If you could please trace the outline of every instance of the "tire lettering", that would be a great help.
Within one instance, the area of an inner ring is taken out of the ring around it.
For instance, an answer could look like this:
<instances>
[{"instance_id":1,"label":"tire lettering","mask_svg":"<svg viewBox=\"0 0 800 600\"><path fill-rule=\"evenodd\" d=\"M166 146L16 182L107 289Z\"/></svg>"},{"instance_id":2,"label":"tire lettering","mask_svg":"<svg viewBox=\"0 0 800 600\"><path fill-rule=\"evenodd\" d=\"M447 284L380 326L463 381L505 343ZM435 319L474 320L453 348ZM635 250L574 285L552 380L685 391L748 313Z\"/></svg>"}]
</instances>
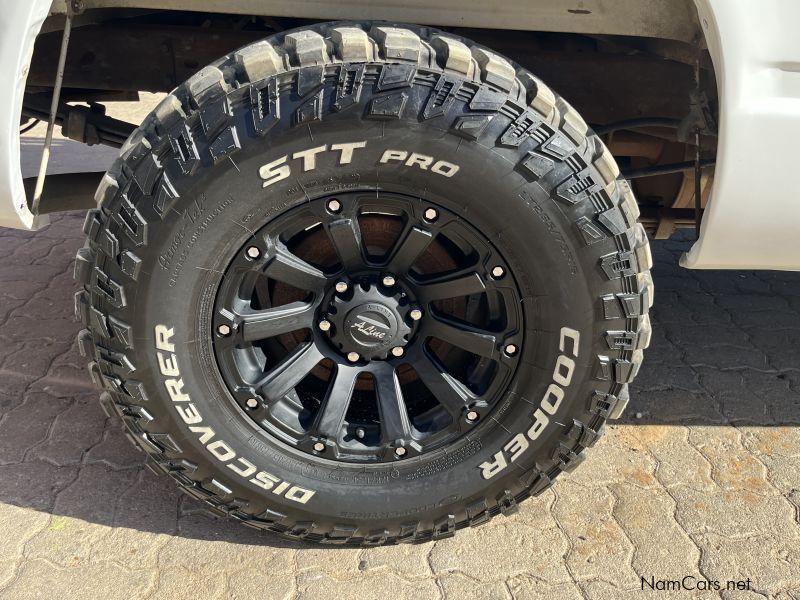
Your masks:
<instances>
[{"instance_id":1,"label":"tire lettering","mask_svg":"<svg viewBox=\"0 0 800 600\"><path fill-rule=\"evenodd\" d=\"M261 187L265 188L291 176L291 169L286 163L288 156L284 156L263 166L259 170L259 175L264 181Z\"/></svg>"},{"instance_id":2,"label":"tire lettering","mask_svg":"<svg viewBox=\"0 0 800 600\"><path fill-rule=\"evenodd\" d=\"M305 172L313 170L316 168L316 155L327 150L327 145L323 145L318 147L294 153L292 157L294 159L298 159L302 158L303 162L302 170Z\"/></svg>"},{"instance_id":3,"label":"tire lettering","mask_svg":"<svg viewBox=\"0 0 800 600\"><path fill-rule=\"evenodd\" d=\"M364 148L366 145L366 141L338 144L331 145L331 151L340 151L339 165L350 164L352 161L353 153L355 149Z\"/></svg>"},{"instance_id":4,"label":"tire lettering","mask_svg":"<svg viewBox=\"0 0 800 600\"><path fill-rule=\"evenodd\" d=\"M178 357L175 353L175 345L170 341L174 335L174 329L158 324L155 328L155 344L157 351L156 356L161 375L165 377L163 383L176 411L184 423L189 426L189 431L197 435L199 441L214 459L222 463L234 473L251 484L294 502L306 504L317 492L284 481L264 470L260 470L253 462L241 456L225 441L217 436L213 428L203 424L203 417L187 393L183 391L184 384L180 374Z\"/></svg>"},{"instance_id":5,"label":"tire lettering","mask_svg":"<svg viewBox=\"0 0 800 600\"><path fill-rule=\"evenodd\" d=\"M429 166L433 163L434 159L433 157L415 153L412 153L405 163L406 166L419 166L423 170L427 170Z\"/></svg>"},{"instance_id":6,"label":"tire lettering","mask_svg":"<svg viewBox=\"0 0 800 600\"><path fill-rule=\"evenodd\" d=\"M367 147L367 141L357 141L318 146L295 152L291 155L291 161L299 161L299 167L303 173L315 170L320 162L325 163L324 155L332 152L337 159L337 165L348 165L352 163L355 151ZM424 154L395 149L386 149L381 156L377 164L398 163L449 178L454 176L460 169L459 165ZM260 167L258 173L262 181L262 187L266 188L291 176L294 166L290 162L290 155L285 155ZM163 337L162 342L167 345L172 333L166 330L160 333ZM160 350L159 338L157 332L157 346Z\"/></svg>"},{"instance_id":7,"label":"tire lettering","mask_svg":"<svg viewBox=\"0 0 800 600\"><path fill-rule=\"evenodd\" d=\"M222 462L227 462L235 457L236 453L222 440L216 440L206 446L206 449L213 454L216 458Z\"/></svg>"},{"instance_id":8,"label":"tire lettering","mask_svg":"<svg viewBox=\"0 0 800 600\"><path fill-rule=\"evenodd\" d=\"M577 330L565 327L560 330L559 347L561 354L557 357L552 376L552 381L545 392L537 408L532 415L533 423L524 434L518 433L505 444L500 452L494 454L493 460L481 463L479 467L483 479L490 479L505 469L510 462L514 462L528 450L530 443L537 440L551 422L550 417L556 414L564 398L565 390L571 382L575 368L575 360L578 356L580 338L580 334Z\"/></svg>"},{"instance_id":9,"label":"tire lettering","mask_svg":"<svg viewBox=\"0 0 800 600\"><path fill-rule=\"evenodd\" d=\"M239 475L245 478L249 478L251 475L257 471L257 467L252 463L246 459L239 457L235 461L227 465L227 467L235 472ZM239 468L236 464L237 461L246 467L243 469Z\"/></svg>"}]
</instances>

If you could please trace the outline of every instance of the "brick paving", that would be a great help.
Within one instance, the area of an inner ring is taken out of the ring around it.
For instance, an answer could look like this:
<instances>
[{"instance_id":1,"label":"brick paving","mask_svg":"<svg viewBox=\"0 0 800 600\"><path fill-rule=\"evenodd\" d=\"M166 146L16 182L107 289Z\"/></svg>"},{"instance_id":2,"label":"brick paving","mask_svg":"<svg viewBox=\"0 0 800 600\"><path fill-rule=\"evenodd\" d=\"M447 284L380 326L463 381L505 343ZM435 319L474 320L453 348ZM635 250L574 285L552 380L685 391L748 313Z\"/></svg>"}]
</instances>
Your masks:
<instances>
[{"instance_id":1,"label":"brick paving","mask_svg":"<svg viewBox=\"0 0 800 600\"><path fill-rule=\"evenodd\" d=\"M800 598L800 273L692 272L677 268L677 256L690 245L685 241L658 242L654 245L656 297L652 343L624 420L612 425L581 467L538 498L526 502L518 514L436 543L377 549L329 549L296 544L216 518L172 484L143 468L143 455L130 446L117 421L104 416L74 341L72 261L81 240L82 215L69 213L38 234L0 230L0 598L372 598L622 598L643 596L640 577L670 580L689 575L713 580L752 579L751 591L658 593L654 597Z\"/></svg>"}]
</instances>

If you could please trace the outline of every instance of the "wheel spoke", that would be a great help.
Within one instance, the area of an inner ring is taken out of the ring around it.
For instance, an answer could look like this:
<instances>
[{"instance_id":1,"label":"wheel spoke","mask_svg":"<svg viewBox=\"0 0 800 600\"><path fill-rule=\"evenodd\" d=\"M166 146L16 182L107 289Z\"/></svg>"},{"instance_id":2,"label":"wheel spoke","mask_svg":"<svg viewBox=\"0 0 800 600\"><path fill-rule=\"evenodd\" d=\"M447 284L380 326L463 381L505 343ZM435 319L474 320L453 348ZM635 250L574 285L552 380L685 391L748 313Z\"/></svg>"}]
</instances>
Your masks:
<instances>
[{"instance_id":1,"label":"wheel spoke","mask_svg":"<svg viewBox=\"0 0 800 600\"><path fill-rule=\"evenodd\" d=\"M245 342L250 342L280 335L301 329L307 328L312 325L314 312L314 304L299 302L295 302L282 306L258 311L243 315L241 324L242 338Z\"/></svg>"},{"instance_id":2,"label":"wheel spoke","mask_svg":"<svg viewBox=\"0 0 800 600\"><path fill-rule=\"evenodd\" d=\"M381 424L384 441L390 443L396 440L409 438L410 428L404 397L394 368L385 363L375 374L375 389L378 401L378 407L380 412Z\"/></svg>"},{"instance_id":3,"label":"wheel spoke","mask_svg":"<svg viewBox=\"0 0 800 600\"><path fill-rule=\"evenodd\" d=\"M421 380L439 402L455 419L468 404L476 399L475 395L459 381L446 372L438 362L423 351L420 355L420 359L414 363L414 369Z\"/></svg>"},{"instance_id":4,"label":"wheel spoke","mask_svg":"<svg viewBox=\"0 0 800 600\"><path fill-rule=\"evenodd\" d=\"M324 357L312 342L308 342L299 346L288 356L264 376L256 385L261 395L270 401L277 401L297 385Z\"/></svg>"},{"instance_id":5,"label":"wheel spoke","mask_svg":"<svg viewBox=\"0 0 800 600\"><path fill-rule=\"evenodd\" d=\"M339 255L343 268L347 271L353 270L362 266L364 262L361 232L358 222L356 218L343 218L332 222L329 226L329 233L332 241Z\"/></svg>"},{"instance_id":6,"label":"wheel spoke","mask_svg":"<svg viewBox=\"0 0 800 600\"><path fill-rule=\"evenodd\" d=\"M276 244L272 251L272 255L265 269L265 274L271 278L304 290L322 290L328 280L322 271L306 262L290 252L283 244Z\"/></svg>"},{"instance_id":7,"label":"wheel spoke","mask_svg":"<svg viewBox=\"0 0 800 600\"><path fill-rule=\"evenodd\" d=\"M421 298L427 302L476 294L484 292L486 288L483 280L479 273L475 272L464 274L455 274L447 275L427 281L418 285L418 292Z\"/></svg>"},{"instance_id":8,"label":"wheel spoke","mask_svg":"<svg viewBox=\"0 0 800 600\"><path fill-rule=\"evenodd\" d=\"M426 322L425 331L426 335L434 337L477 355L489 358L493 358L496 351L497 340L495 335L488 331L480 329L469 324L438 316L434 316Z\"/></svg>"},{"instance_id":9,"label":"wheel spoke","mask_svg":"<svg viewBox=\"0 0 800 600\"><path fill-rule=\"evenodd\" d=\"M355 385L359 372L359 368L346 365L338 365L320 410L320 414L317 420L316 432L333 440L338 440L345 417L351 401Z\"/></svg>"},{"instance_id":10,"label":"wheel spoke","mask_svg":"<svg viewBox=\"0 0 800 600\"><path fill-rule=\"evenodd\" d=\"M407 231L402 239L397 244L388 263L388 269L397 274L404 274L408 272L410 268L416 260L426 249L433 240L433 234L418 227L411 227Z\"/></svg>"}]
</instances>

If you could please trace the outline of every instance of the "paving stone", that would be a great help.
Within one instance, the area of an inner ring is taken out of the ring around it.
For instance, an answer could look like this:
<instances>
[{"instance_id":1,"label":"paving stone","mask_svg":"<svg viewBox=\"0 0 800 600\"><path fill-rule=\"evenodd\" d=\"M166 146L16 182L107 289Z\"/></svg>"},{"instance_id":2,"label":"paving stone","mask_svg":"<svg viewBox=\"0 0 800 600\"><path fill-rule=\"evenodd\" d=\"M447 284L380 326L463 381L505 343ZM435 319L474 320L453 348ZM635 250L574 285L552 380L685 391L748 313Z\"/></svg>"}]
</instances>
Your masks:
<instances>
[{"instance_id":1,"label":"paving stone","mask_svg":"<svg viewBox=\"0 0 800 600\"><path fill-rule=\"evenodd\" d=\"M717 532L696 536L698 544L703 550L701 565L702 571L711 578L721 581L752 579L754 589L762 593L766 590L790 590L796 593L800 588L800 543L791 539L769 536L752 536L733 540Z\"/></svg>"},{"instance_id":2,"label":"paving stone","mask_svg":"<svg viewBox=\"0 0 800 600\"><path fill-rule=\"evenodd\" d=\"M579 600L585 597L581 592L580 588L575 583L568 583L557 585L549 585L539 580L532 576L523 575L510 578L507 584L512 596L516 600L549 600L555 598L562 600Z\"/></svg>"},{"instance_id":3,"label":"paving stone","mask_svg":"<svg viewBox=\"0 0 800 600\"><path fill-rule=\"evenodd\" d=\"M505 584L501 582L493 582L487 583L477 581L460 573L447 573L449 574L440 575L437 579L444 593L444 599L463 600L511 600L512 596Z\"/></svg>"},{"instance_id":4,"label":"paving stone","mask_svg":"<svg viewBox=\"0 0 800 600\"><path fill-rule=\"evenodd\" d=\"M538 513L528 505L520 519L507 520L463 532L462 536L437 542L431 551L430 564L436 574L454 571L469 573L470 577L482 582L495 581L505 576L511 576L531 572L546 583L555 584L571 581L564 563L568 548L567 541L549 512Z\"/></svg>"},{"instance_id":5,"label":"paving stone","mask_svg":"<svg viewBox=\"0 0 800 600\"><path fill-rule=\"evenodd\" d=\"M58 590L61 594L75 600L96 600L100 597L104 600L126 600L144 596L146 591L151 585L153 574L145 571L128 571L110 563L100 563L92 565L83 565L79 568L62 568L41 559L32 559L23 564L14 580L2 591L6 596L15 600L42 599L54 597L54 591Z\"/></svg>"},{"instance_id":6,"label":"paving stone","mask_svg":"<svg viewBox=\"0 0 800 600\"><path fill-rule=\"evenodd\" d=\"M428 555L431 549L429 545L403 545L398 547L383 547L366 549L362 554L358 562L358 570L387 569L407 579L425 577L432 575L428 560Z\"/></svg>"},{"instance_id":7,"label":"paving stone","mask_svg":"<svg viewBox=\"0 0 800 600\"><path fill-rule=\"evenodd\" d=\"M712 464L695 448L688 441L689 428L679 427L655 426L643 425L631 428L633 434L641 443L646 450L657 462L654 476L661 484L667 488L678 485L685 485L700 491L714 491L718 487L711 477Z\"/></svg>"},{"instance_id":8,"label":"paving stone","mask_svg":"<svg viewBox=\"0 0 800 600\"><path fill-rule=\"evenodd\" d=\"M308 572L309 576L328 576L351 577L358 576L363 569L360 564L362 551L355 548L333 549L323 547L315 548L299 548L296 558L296 563L298 570Z\"/></svg>"},{"instance_id":9,"label":"paving stone","mask_svg":"<svg viewBox=\"0 0 800 600\"><path fill-rule=\"evenodd\" d=\"M21 557L26 543L46 527L50 519L50 514L24 507L15 506L11 504L1 503L0 508L0 531L2 531L2 544L0 544L0 562L5 568L0 567L0 581L5 576L13 572L16 561Z\"/></svg>"},{"instance_id":10,"label":"paving stone","mask_svg":"<svg viewBox=\"0 0 800 600\"><path fill-rule=\"evenodd\" d=\"M795 520L796 510L786 498L780 495L767 496L748 491L733 491L701 492L685 486L678 486L669 490L677 502L675 517L682 528L692 535L697 535L712 532L731 538L744 538L760 535L770 535L777 539L793 540L800 545L800 531Z\"/></svg>"},{"instance_id":11,"label":"paving stone","mask_svg":"<svg viewBox=\"0 0 800 600\"><path fill-rule=\"evenodd\" d=\"M114 526L166 534L175 534L178 528L180 500L187 498L176 486L171 479L154 475L151 471L145 469L136 472L137 477L131 486L119 496L115 507Z\"/></svg>"},{"instance_id":12,"label":"paving stone","mask_svg":"<svg viewBox=\"0 0 800 600\"><path fill-rule=\"evenodd\" d=\"M797 369L800 364L800 329L775 329L771 328L752 328L749 331L753 344L769 358L769 366L773 369Z\"/></svg>"},{"instance_id":13,"label":"paving stone","mask_svg":"<svg viewBox=\"0 0 800 600\"><path fill-rule=\"evenodd\" d=\"M675 503L662 487L646 489L627 483L623 483L610 486L617 499L613 513L634 546L632 565L637 574L644 577L652 574L671 579L693 572L698 562L699 551L685 532L674 519Z\"/></svg>"},{"instance_id":14,"label":"paving stone","mask_svg":"<svg viewBox=\"0 0 800 600\"><path fill-rule=\"evenodd\" d=\"M45 376L55 357L67 351L72 342L56 341L49 339L43 339L35 341L26 341L5 358L2 369L16 373L31 381Z\"/></svg>"},{"instance_id":15,"label":"paving stone","mask_svg":"<svg viewBox=\"0 0 800 600\"><path fill-rule=\"evenodd\" d=\"M321 598L390 598L394 600L418 600L422 598L436 598L440 596L439 588L433 579L409 581L404 580L393 574L387 573L364 574L356 579L336 579L325 575L313 573L302 573L299 577L299 593L298 598L302 600L317 600Z\"/></svg>"},{"instance_id":16,"label":"paving stone","mask_svg":"<svg viewBox=\"0 0 800 600\"><path fill-rule=\"evenodd\" d=\"M582 488L571 481L567 481L557 489L553 513L561 528L568 537L571 545L567 559L567 564L571 574L579 581L593 580L606 576L611 572L615 573L615 580L621 585L636 585L638 578L631 565L633 546L613 515L615 499L606 487Z\"/></svg>"},{"instance_id":17,"label":"paving stone","mask_svg":"<svg viewBox=\"0 0 800 600\"><path fill-rule=\"evenodd\" d=\"M651 423L674 423L693 424L714 423L719 422L722 417L719 407L719 402L711 395L702 392L696 392L681 390L657 389L655 390L644 390L636 394L630 401L622 422L629 424L640 422Z\"/></svg>"},{"instance_id":18,"label":"paving stone","mask_svg":"<svg viewBox=\"0 0 800 600\"><path fill-rule=\"evenodd\" d=\"M630 589L622 589L606 581L600 580L587 583L582 586L586 593L585 597L594 600L636 600L649 596L674 600L690 598L695 599L719 599L719 593L715 591L680 590L676 587L681 578L672 583L658 583L658 577L648 575L647 580L655 586L660 586L652 589L645 583L640 582L637 587ZM704 578L696 569L689 574L699 580ZM651 577L657 577L653 581Z\"/></svg>"},{"instance_id":19,"label":"paving stone","mask_svg":"<svg viewBox=\"0 0 800 600\"><path fill-rule=\"evenodd\" d=\"M42 559L51 564L66 568L75 569L87 568L96 562L92 557L95 547L108 537L114 533L111 529L100 524L73 517L54 514L51 518L47 526L27 543L25 555L27 559Z\"/></svg>"},{"instance_id":20,"label":"paving stone","mask_svg":"<svg viewBox=\"0 0 800 600\"><path fill-rule=\"evenodd\" d=\"M741 369L745 368L758 369L775 369L771 359L764 351L751 345L747 347L726 345L713 345L713 347L686 345L684 349L684 361L688 364L695 367L702 366L721 369Z\"/></svg>"},{"instance_id":21,"label":"paving stone","mask_svg":"<svg viewBox=\"0 0 800 600\"><path fill-rule=\"evenodd\" d=\"M638 486L651 487L657 484L654 475L657 464L640 440L627 426L612 425L605 427L605 434L587 456L584 465L586 469L577 469L569 474L569 479L584 487L605 486L624 480Z\"/></svg>"},{"instance_id":22,"label":"paving stone","mask_svg":"<svg viewBox=\"0 0 800 600\"><path fill-rule=\"evenodd\" d=\"M77 467L57 467L49 463L39 460L31 460L23 463L12 464L0 466L0 502L42 510L51 509L59 492L74 480L78 471Z\"/></svg>"},{"instance_id":23,"label":"paving stone","mask_svg":"<svg viewBox=\"0 0 800 600\"><path fill-rule=\"evenodd\" d=\"M248 600L252 599L275 600L289 600L295 596L296 589L294 573L288 570L282 572L274 571L265 571L258 569L250 569L232 573L228 578L228 597L232 600Z\"/></svg>"},{"instance_id":24,"label":"paving stone","mask_svg":"<svg viewBox=\"0 0 800 600\"><path fill-rule=\"evenodd\" d=\"M226 573L222 572L204 572L200 573L190 568L170 568L159 571L155 590L151 598L162 600L197 600L199 593L204 598L223 600L230 597L227 591ZM186 584L191 581L191 585Z\"/></svg>"},{"instance_id":25,"label":"paving stone","mask_svg":"<svg viewBox=\"0 0 800 600\"><path fill-rule=\"evenodd\" d=\"M46 440L54 421L74 402L68 399L56 399L46 394L28 394L24 402L11 411L5 414L3 419L0 423L0 464L20 462L26 454L34 450L34 446Z\"/></svg>"},{"instance_id":26,"label":"paving stone","mask_svg":"<svg viewBox=\"0 0 800 600\"><path fill-rule=\"evenodd\" d=\"M56 411L54 416L49 419L46 439L30 450L29 454L33 458L38 458L60 466L80 463L86 451L99 442L102 437L106 420L95 395L85 394L68 399L57 398L45 393L39 393L37 397L42 398L50 411ZM28 404L11 414L28 413ZM7 421L0 425L0 440L2 440L2 431Z\"/></svg>"},{"instance_id":27,"label":"paving stone","mask_svg":"<svg viewBox=\"0 0 800 600\"><path fill-rule=\"evenodd\" d=\"M120 422L114 417L106 426L103 439L89 450L86 457L86 462L90 463L97 462L102 462L113 468L120 469L136 467L145 464L145 454L133 446L123 433Z\"/></svg>"}]
</instances>

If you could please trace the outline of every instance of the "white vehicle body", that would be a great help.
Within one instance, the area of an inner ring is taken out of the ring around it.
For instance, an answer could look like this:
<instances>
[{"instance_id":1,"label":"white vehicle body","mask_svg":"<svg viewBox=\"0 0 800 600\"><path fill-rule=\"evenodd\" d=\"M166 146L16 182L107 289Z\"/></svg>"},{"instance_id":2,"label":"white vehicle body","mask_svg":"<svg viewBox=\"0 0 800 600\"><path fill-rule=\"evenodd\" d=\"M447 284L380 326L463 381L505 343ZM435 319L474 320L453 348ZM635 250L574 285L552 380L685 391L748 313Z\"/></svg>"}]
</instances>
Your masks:
<instances>
[{"instance_id":1,"label":"white vehicle body","mask_svg":"<svg viewBox=\"0 0 800 600\"><path fill-rule=\"evenodd\" d=\"M703 31L715 66L720 102L719 140L713 192L703 219L701 237L680 263L687 268L732 268L800 270L800 194L793 175L800 136L800 45L795 30L800 18L800 5L794 0L695 0ZM63 11L63 0L32 0L7 3L0 12L0 76L12 93L0 94L0 226L37 230L48 223L47 217L33 215L28 209L20 166L19 125L26 79L36 37L51 8ZM439 17L434 7L424 12L422 5L389 3L385 6L370 5L367 18L430 22ZM299 2L295 15L323 18L364 18L364 13L351 14L315 3ZM558 19L544 10L540 28L558 31ZM484 16L471 12L459 17L461 24L476 26ZM600 1L578 3L592 8L594 18L603 19L604 9ZM626 34L624 24L607 32ZM248 2L253 12L267 3ZM665 21L673 18L663 10L657 17ZM120 0L106 4L125 6L126 2ZM137 7L148 4L139 0ZM548 0L543 5L554 5Z\"/></svg>"}]
</instances>

